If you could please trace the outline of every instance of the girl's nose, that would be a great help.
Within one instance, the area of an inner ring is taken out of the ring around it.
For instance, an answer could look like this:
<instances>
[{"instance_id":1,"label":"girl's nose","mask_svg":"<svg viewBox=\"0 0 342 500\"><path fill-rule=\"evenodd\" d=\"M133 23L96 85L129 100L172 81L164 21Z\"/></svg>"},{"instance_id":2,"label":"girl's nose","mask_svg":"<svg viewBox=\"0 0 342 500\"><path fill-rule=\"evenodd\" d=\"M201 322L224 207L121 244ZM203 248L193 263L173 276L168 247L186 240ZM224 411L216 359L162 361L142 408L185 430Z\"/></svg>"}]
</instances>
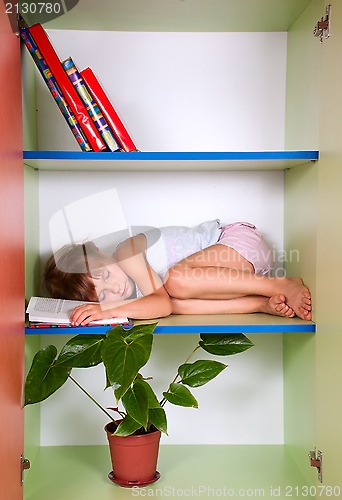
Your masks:
<instances>
[{"instance_id":1,"label":"girl's nose","mask_svg":"<svg viewBox=\"0 0 342 500\"><path fill-rule=\"evenodd\" d=\"M114 294L119 295L117 294L121 294L121 288L119 284L117 284L113 286L113 290Z\"/></svg>"}]
</instances>

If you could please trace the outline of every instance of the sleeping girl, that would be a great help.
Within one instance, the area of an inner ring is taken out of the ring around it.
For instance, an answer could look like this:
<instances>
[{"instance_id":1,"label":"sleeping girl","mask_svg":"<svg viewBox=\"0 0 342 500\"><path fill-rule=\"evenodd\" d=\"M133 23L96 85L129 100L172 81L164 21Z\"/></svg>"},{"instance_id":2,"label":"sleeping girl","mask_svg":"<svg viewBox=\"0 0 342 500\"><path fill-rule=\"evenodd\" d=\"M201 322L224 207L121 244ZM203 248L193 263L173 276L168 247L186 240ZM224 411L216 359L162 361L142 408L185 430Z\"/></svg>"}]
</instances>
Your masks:
<instances>
[{"instance_id":1,"label":"sleeping girl","mask_svg":"<svg viewBox=\"0 0 342 500\"><path fill-rule=\"evenodd\" d=\"M211 220L192 228L173 226L147 230L125 240L118 245L112 255L107 255L92 242L65 246L51 256L45 267L44 286L51 297L94 302L75 308L70 318L73 325L85 325L93 321L125 316L132 319L150 319L164 317L172 314L231 314L261 312L286 317L297 316L305 320L311 320L311 297L309 291L300 278L276 277L269 275L273 265L271 249L255 226L245 222L238 222L221 227L220 220Z\"/></svg>"}]
</instances>

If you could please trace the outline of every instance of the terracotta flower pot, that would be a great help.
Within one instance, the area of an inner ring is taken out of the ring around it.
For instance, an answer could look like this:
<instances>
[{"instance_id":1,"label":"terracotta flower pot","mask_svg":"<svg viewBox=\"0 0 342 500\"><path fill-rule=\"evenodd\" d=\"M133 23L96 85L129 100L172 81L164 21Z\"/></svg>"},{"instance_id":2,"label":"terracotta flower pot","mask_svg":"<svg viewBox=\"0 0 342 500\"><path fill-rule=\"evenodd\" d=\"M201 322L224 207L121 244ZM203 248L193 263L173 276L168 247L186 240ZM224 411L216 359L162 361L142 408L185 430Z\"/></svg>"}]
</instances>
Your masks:
<instances>
[{"instance_id":1,"label":"terracotta flower pot","mask_svg":"<svg viewBox=\"0 0 342 500\"><path fill-rule=\"evenodd\" d=\"M146 485L155 482L160 476L159 472L156 470L157 464L161 432L157 430L147 434L127 436L127 437L116 436L112 435L115 430L115 424L112 422L105 426L110 449L111 460L113 469L108 475L109 479L119 485L129 487Z\"/></svg>"}]
</instances>

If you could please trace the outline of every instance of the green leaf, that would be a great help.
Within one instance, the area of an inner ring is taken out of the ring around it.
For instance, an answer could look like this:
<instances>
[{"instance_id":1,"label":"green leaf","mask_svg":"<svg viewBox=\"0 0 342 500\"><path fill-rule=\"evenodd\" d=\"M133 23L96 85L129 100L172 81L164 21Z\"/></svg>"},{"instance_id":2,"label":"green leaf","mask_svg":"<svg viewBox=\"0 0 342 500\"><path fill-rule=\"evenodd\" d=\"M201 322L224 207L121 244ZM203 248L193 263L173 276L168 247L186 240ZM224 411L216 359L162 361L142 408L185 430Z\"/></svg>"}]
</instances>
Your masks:
<instances>
[{"instance_id":1,"label":"green leaf","mask_svg":"<svg viewBox=\"0 0 342 500\"><path fill-rule=\"evenodd\" d=\"M161 408L160 404L151 386L146 381L141 379L138 379L135 381L135 385L140 384L143 386L147 394L148 398L148 408L151 409L157 408Z\"/></svg>"},{"instance_id":2,"label":"green leaf","mask_svg":"<svg viewBox=\"0 0 342 500\"><path fill-rule=\"evenodd\" d=\"M187 407L191 407L198 408L198 403L194 396L191 393L188 388L181 384L177 383L171 383L168 391L163 393L164 398L171 403L175 405Z\"/></svg>"},{"instance_id":3,"label":"green leaf","mask_svg":"<svg viewBox=\"0 0 342 500\"><path fill-rule=\"evenodd\" d=\"M60 354L56 361L56 365L61 366L60 365L81 368L85 368L95 366L102 362L101 353L102 344L106 336L104 335L80 334L69 340L62 349Z\"/></svg>"},{"instance_id":4,"label":"green leaf","mask_svg":"<svg viewBox=\"0 0 342 500\"><path fill-rule=\"evenodd\" d=\"M114 390L114 393L117 400L121 399L133 382L141 367L144 366L149 359L151 353L153 337L152 333L155 325L141 325L132 327L133 328L127 332L120 326L111 329L103 343L101 352L106 371L107 379Z\"/></svg>"},{"instance_id":5,"label":"green leaf","mask_svg":"<svg viewBox=\"0 0 342 500\"><path fill-rule=\"evenodd\" d=\"M244 351L250 348L254 345L246 336L241 333L235 333L231 334L200 334L201 341L199 341L199 346L206 351L214 355L218 355L222 356L233 355Z\"/></svg>"},{"instance_id":6,"label":"green leaf","mask_svg":"<svg viewBox=\"0 0 342 500\"><path fill-rule=\"evenodd\" d=\"M138 339L141 336L143 336L147 334L152 334L157 324L158 323L150 323L152 324L148 324L136 325L129 329L123 329L126 334L126 336L127 342Z\"/></svg>"},{"instance_id":7,"label":"green leaf","mask_svg":"<svg viewBox=\"0 0 342 500\"><path fill-rule=\"evenodd\" d=\"M71 367L60 367L55 365L55 360L57 353L57 349L54 345L50 345L37 352L34 358L26 379L24 391L25 395L24 400L24 405L33 404L44 400L60 388L66 381L71 371Z\"/></svg>"},{"instance_id":8,"label":"green leaf","mask_svg":"<svg viewBox=\"0 0 342 500\"><path fill-rule=\"evenodd\" d=\"M128 415L134 419L139 424L146 429L148 421L148 396L144 386L138 382L135 382L132 388L129 388L122 398L122 402Z\"/></svg>"},{"instance_id":9,"label":"green leaf","mask_svg":"<svg viewBox=\"0 0 342 500\"><path fill-rule=\"evenodd\" d=\"M221 371L225 369L227 365L213 360L198 360L198 361L181 365L178 370L178 373L181 378L181 382L191 387L198 387L204 385L211 380L217 376Z\"/></svg>"},{"instance_id":10,"label":"green leaf","mask_svg":"<svg viewBox=\"0 0 342 500\"><path fill-rule=\"evenodd\" d=\"M141 379L137 379L134 384L134 386L139 385L143 386L146 392L148 399L148 422L153 425L162 432L167 433L167 422L166 415L164 410L161 406L151 386L145 380Z\"/></svg>"},{"instance_id":11,"label":"green leaf","mask_svg":"<svg viewBox=\"0 0 342 500\"><path fill-rule=\"evenodd\" d=\"M126 415L126 416L123 420L118 426L114 433L114 435L123 437L128 436L134 434L137 430L141 428L141 425L134 420L133 418L128 415Z\"/></svg>"},{"instance_id":12,"label":"green leaf","mask_svg":"<svg viewBox=\"0 0 342 500\"><path fill-rule=\"evenodd\" d=\"M161 407L159 408L152 408L149 410L149 414L148 418L150 423L159 430L164 433L167 434L167 421L166 414L163 408Z\"/></svg>"}]
</instances>

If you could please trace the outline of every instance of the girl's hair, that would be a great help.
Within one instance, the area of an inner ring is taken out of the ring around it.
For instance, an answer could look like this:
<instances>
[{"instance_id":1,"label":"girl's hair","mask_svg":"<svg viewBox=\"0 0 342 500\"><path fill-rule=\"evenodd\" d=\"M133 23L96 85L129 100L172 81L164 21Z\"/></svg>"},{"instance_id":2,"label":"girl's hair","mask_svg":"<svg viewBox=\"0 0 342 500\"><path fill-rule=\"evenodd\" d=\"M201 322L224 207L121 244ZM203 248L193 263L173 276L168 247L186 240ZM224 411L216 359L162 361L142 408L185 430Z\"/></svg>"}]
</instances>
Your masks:
<instances>
[{"instance_id":1,"label":"girl's hair","mask_svg":"<svg viewBox=\"0 0 342 500\"><path fill-rule=\"evenodd\" d=\"M94 301L98 301L93 279L99 273L101 268L114 262L114 260L99 250L93 242L88 242L83 244L67 245L63 247L50 257L45 266L43 276L43 285L49 295L54 298L59 298L73 300Z\"/></svg>"}]
</instances>

